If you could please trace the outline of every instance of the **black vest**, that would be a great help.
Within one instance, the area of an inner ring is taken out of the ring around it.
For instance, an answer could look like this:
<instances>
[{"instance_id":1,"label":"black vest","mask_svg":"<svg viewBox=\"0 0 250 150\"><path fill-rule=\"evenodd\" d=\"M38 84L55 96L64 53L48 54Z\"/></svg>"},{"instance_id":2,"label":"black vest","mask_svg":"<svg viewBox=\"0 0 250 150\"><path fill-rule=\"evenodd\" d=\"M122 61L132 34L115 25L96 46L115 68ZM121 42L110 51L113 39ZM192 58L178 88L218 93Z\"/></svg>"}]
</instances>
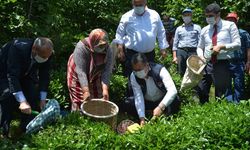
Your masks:
<instances>
[{"instance_id":1,"label":"black vest","mask_svg":"<svg viewBox=\"0 0 250 150\"><path fill-rule=\"evenodd\" d=\"M163 65L150 62L149 64L150 70L148 73L148 76L152 77L154 81L156 86L164 93L167 93L167 91L162 80L160 76L160 72L163 67L164 67ZM135 78L137 82L140 86L144 95L146 94L146 89L147 91L146 84L146 83L144 79L142 79L138 78L135 74Z\"/></svg>"}]
</instances>

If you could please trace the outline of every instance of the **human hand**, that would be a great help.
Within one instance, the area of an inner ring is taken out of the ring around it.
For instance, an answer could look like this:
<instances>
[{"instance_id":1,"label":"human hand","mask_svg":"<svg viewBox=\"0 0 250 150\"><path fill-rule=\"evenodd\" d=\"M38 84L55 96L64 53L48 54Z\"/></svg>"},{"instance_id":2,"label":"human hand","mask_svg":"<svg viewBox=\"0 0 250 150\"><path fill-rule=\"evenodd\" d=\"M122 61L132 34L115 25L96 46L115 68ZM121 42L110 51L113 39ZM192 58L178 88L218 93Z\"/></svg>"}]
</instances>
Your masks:
<instances>
[{"instance_id":1,"label":"human hand","mask_svg":"<svg viewBox=\"0 0 250 150\"><path fill-rule=\"evenodd\" d=\"M82 102L84 102L90 100L90 93L89 92L85 92L84 91L83 96Z\"/></svg>"},{"instance_id":2,"label":"human hand","mask_svg":"<svg viewBox=\"0 0 250 150\"><path fill-rule=\"evenodd\" d=\"M125 62L125 55L123 45L119 44L118 45L117 49L118 47L118 59L123 62L124 60Z\"/></svg>"},{"instance_id":3,"label":"human hand","mask_svg":"<svg viewBox=\"0 0 250 150\"><path fill-rule=\"evenodd\" d=\"M167 52L165 50L161 50L161 55L163 59L167 57Z\"/></svg>"},{"instance_id":4,"label":"human hand","mask_svg":"<svg viewBox=\"0 0 250 150\"><path fill-rule=\"evenodd\" d=\"M46 100L41 100L40 103L40 108L41 110L45 107L46 103Z\"/></svg>"},{"instance_id":5,"label":"human hand","mask_svg":"<svg viewBox=\"0 0 250 150\"><path fill-rule=\"evenodd\" d=\"M153 116L156 116L157 117L161 115L162 113L162 111L160 107L158 105L153 111Z\"/></svg>"},{"instance_id":6,"label":"human hand","mask_svg":"<svg viewBox=\"0 0 250 150\"><path fill-rule=\"evenodd\" d=\"M250 74L250 62L246 62L245 69L246 72L249 76Z\"/></svg>"},{"instance_id":7,"label":"human hand","mask_svg":"<svg viewBox=\"0 0 250 150\"><path fill-rule=\"evenodd\" d=\"M213 46L212 51L213 49L213 55L215 55L219 54L220 50L225 46L222 45L215 45L217 46Z\"/></svg>"},{"instance_id":8,"label":"human hand","mask_svg":"<svg viewBox=\"0 0 250 150\"><path fill-rule=\"evenodd\" d=\"M177 57L173 57L173 58L172 62L176 64L178 64L178 60Z\"/></svg>"},{"instance_id":9,"label":"human hand","mask_svg":"<svg viewBox=\"0 0 250 150\"><path fill-rule=\"evenodd\" d=\"M103 96L104 101L105 100L109 100L109 95L108 90L103 90L103 94L102 92Z\"/></svg>"},{"instance_id":10,"label":"human hand","mask_svg":"<svg viewBox=\"0 0 250 150\"><path fill-rule=\"evenodd\" d=\"M19 110L20 109L22 113L27 114L31 114L31 107L27 101L23 101L25 102L21 102L19 106Z\"/></svg>"},{"instance_id":11,"label":"human hand","mask_svg":"<svg viewBox=\"0 0 250 150\"><path fill-rule=\"evenodd\" d=\"M140 126L144 126L145 124L145 118L140 118Z\"/></svg>"}]
</instances>

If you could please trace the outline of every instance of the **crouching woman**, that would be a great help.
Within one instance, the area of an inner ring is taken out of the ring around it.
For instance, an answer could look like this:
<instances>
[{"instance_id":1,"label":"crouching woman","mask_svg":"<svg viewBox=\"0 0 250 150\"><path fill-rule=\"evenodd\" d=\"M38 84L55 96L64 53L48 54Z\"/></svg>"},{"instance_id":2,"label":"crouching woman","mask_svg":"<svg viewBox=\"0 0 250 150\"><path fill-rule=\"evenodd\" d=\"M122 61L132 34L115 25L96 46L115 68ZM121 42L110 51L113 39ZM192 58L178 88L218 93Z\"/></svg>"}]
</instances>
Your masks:
<instances>
[{"instance_id":1,"label":"crouching woman","mask_svg":"<svg viewBox=\"0 0 250 150\"><path fill-rule=\"evenodd\" d=\"M110 76L112 72L113 62L113 55L108 43L108 36L107 32L102 29L95 29L91 31L88 37L78 42L76 46L74 51L69 58L68 62L67 73L67 83L70 97L71 101L71 111L76 111L80 109L81 103L87 100L94 98L102 98L109 101L109 89L108 91Z\"/></svg>"},{"instance_id":2,"label":"crouching woman","mask_svg":"<svg viewBox=\"0 0 250 150\"><path fill-rule=\"evenodd\" d=\"M153 116L158 117L164 113L168 115L175 113L179 110L180 104L177 94L177 90L173 81L169 73L166 68L162 65L150 62L148 62L144 54L137 53L133 56L131 61L133 70L130 77L132 87L134 95L135 107L137 111L140 121L140 125L145 125L145 110L153 110Z\"/></svg>"}]
</instances>

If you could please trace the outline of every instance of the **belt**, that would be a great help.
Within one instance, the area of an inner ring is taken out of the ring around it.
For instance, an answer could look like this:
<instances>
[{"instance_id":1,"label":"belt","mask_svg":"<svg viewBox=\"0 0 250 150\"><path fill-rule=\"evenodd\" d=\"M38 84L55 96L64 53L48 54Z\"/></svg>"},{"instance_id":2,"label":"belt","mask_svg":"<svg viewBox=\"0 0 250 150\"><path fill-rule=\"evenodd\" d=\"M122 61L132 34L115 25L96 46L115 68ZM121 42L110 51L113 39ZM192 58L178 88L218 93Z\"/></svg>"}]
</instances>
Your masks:
<instances>
[{"instance_id":1,"label":"belt","mask_svg":"<svg viewBox=\"0 0 250 150\"><path fill-rule=\"evenodd\" d=\"M182 47L178 49L180 49L186 51L196 51L197 48L195 47Z\"/></svg>"},{"instance_id":2,"label":"belt","mask_svg":"<svg viewBox=\"0 0 250 150\"><path fill-rule=\"evenodd\" d=\"M135 50L126 48L126 51L131 51L135 53L141 53L146 54L154 52L153 51L153 50L149 52L139 52Z\"/></svg>"}]
</instances>

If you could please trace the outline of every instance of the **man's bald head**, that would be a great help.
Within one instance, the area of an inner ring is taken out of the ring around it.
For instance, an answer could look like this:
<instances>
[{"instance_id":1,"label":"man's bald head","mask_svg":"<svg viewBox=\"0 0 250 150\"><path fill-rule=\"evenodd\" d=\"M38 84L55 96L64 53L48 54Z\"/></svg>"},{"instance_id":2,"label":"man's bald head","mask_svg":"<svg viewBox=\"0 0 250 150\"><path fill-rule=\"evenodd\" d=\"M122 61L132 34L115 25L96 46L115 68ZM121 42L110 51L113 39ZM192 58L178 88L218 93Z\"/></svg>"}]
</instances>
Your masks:
<instances>
[{"instance_id":1,"label":"man's bald head","mask_svg":"<svg viewBox=\"0 0 250 150\"><path fill-rule=\"evenodd\" d=\"M32 48L32 52L41 57L45 59L49 58L53 52L53 45L52 41L48 38L43 37L39 37L37 38L36 38L33 44Z\"/></svg>"}]
</instances>

